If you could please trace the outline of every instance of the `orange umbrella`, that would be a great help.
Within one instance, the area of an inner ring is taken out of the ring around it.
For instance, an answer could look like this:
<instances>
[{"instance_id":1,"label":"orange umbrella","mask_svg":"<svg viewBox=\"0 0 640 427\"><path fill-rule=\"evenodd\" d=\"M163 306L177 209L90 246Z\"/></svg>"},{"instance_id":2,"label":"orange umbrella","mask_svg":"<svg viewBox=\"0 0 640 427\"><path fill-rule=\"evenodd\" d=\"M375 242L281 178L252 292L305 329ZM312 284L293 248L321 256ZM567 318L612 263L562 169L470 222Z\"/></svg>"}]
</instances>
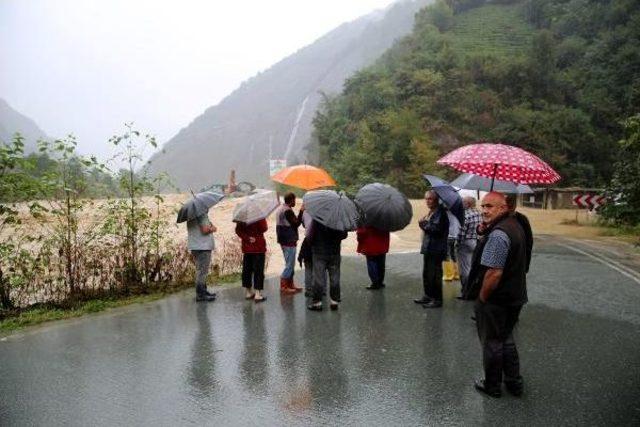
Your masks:
<instances>
[{"instance_id":1,"label":"orange umbrella","mask_svg":"<svg viewBox=\"0 0 640 427\"><path fill-rule=\"evenodd\" d=\"M306 190L310 190L325 187L335 186L337 184L334 180L324 169L309 165L296 165L294 166L286 167L272 176L271 179L276 182Z\"/></svg>"}]
</instances>

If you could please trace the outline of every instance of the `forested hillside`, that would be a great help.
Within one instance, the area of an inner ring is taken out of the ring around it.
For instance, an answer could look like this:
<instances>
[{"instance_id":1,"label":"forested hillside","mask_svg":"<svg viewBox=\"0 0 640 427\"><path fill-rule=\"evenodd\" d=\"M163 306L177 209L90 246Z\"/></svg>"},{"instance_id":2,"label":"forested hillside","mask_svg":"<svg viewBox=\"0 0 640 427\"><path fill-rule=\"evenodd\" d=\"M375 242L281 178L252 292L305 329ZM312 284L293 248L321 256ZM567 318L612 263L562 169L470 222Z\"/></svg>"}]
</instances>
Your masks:
<instances>
[{"instance_id":1,"label":"forested hillside","mask_svg":"<svg viewBox=\"0 0 640 427\"><path fill-rule=\"evenodd\" d=\"M479 140L501 141L530 150L548 161L563 176L562 185L604 186L609 182L619 148L617 142L622 136L622 121L640 111L640 2L633 0L541 0L486 2L481 0L437 2L417 13L414 31L390 49L374 65L362 70L347 81L341 96L326 99L314 120L316 140L319 144L321 161L345 188L353 191L365 182L385 181L417 196L424 188L419 175L423 172L436 172L451 176L456 173L436 168L435 159L456 147Z\"/></svg>"}]
</instances>

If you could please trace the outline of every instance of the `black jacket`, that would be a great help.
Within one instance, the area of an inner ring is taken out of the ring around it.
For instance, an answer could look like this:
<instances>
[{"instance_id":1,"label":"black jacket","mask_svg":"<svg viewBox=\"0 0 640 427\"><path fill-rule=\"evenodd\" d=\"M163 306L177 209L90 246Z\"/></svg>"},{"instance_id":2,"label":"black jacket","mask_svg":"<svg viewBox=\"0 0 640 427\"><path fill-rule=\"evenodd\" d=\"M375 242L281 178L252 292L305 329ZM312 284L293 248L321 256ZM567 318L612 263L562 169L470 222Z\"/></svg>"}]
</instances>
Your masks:
<instances>
[{"instance_id":1,"label":"black jacket","mask_svg":"<svg viewBox=\"0 0 640 427\"><path fill-rule=\"evenodd\" d=\"M528 300L526 286L527 253L525 232L515 217L511 215L507 215L488 228L474 251L468 282L469 284L466 298L473 299L478 297L488 267L481 265L482 256L489 234L495 230L500 230L508 235L510 242L509 251L500 282L497 287L489 297L487 302L505 306L515 306L525 304Z\"/></svg>"},{"instance_id":2,"label":"black jacket","mask_svg":"<svg viewBox=\"0 0 640 427\"><path fill-rule=\"evenodd\" d=\"M312 222L311 244L311 248L313 256L318 255L340 255L341 245L341 241L347 237L347 231L341 231L329 228L315 220Z\"/></svg>"}]
</instances>

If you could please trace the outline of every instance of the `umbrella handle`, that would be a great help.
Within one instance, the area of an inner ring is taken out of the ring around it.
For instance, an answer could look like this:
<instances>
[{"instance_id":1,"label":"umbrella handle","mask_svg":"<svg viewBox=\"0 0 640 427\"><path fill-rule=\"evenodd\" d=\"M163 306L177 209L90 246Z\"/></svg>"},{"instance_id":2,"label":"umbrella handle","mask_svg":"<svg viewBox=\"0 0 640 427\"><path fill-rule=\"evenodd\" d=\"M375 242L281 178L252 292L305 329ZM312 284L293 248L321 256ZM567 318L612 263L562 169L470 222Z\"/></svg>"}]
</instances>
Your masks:
<instances>
[{"instance_id":1,"label":"umbrella handle","mask_svg":"<svg viewBox=\"0 0 640 427\"><path fill-rule=\"evenodd\" d=\"M494 191L493 190L495 178L496 173L498 164L496 163L494 163L494 165L492 177L490 189L490 192Z\"/></svg>"},{"instance_id":2,"label":"umbrella handle","mask_svg":"<svg viewBox=\"0 0 640 427\"><path fill-rule=\"evenodd\" d=\"M191 188L189 188L190 192L195 199L195 194Z\"/></svg>"}]
</instances>

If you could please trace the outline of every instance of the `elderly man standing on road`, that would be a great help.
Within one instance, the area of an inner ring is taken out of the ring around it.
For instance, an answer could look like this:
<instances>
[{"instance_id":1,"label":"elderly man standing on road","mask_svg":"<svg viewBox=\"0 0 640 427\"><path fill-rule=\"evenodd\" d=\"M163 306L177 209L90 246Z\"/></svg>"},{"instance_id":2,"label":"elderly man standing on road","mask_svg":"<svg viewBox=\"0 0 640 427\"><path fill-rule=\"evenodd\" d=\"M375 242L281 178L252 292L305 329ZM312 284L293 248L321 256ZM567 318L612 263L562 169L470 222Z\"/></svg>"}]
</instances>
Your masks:
<instances>
[{"instance_id":1,"label":"elderly man standing on road","mask_svg":"<svg viewBox=\"0 0 640 427\"><path fill-rule=\"evenodd\" d=\"M490 192L483 198L481 206L483 220L486 226L485 237L477 247L469 281L481 285L475 308L475 313L478 335L483 348L484 379L475 381L475 389L492 397L501 397L501 385L504 380L507 391L516 396L521 396L523 392L523 380L520 374L519 358L512 333L523 305L527 302L526 277L527 249L525 233L516 219L509 213L505 197L502 193Z\"/></svg>"},{"instance_id":2,"label":"elderly man standing on road","mask_svg":"<svg viewBox=\"0 0 640 427\"><path fill-rule=\"evenodd\" d=\"M187 245L193 257L196 268L196 275L195 279L196 291L196 301L214 301L216 297L216 293L210 293L207 289L206 280L210 267L212 256L212 252L215 248L215 244L213 234L217 229L211 222L207 213L187 221L188 243Z\"/></svg>"},{"instance_id":3,"label":"elderly man standing on road","mask_svg":"<svg viewBox=\"0 0 640 427\"><path fill-rule=\"evenodd\" d=\"M460 274L461 286L461 295L456 298L460 299L473 299L468 297L468 279L471 268L472 259L478 240L477 226L483 221L480 213L476 208L476 198L469 196L463 197L463 205L465 209L465 219L464 224L461 228L458 238L457 247L457 256Z\"/></svg>"},{"instance_id":4,"label":"elderly man standing on road","mask_svg":"<svg viewBox=\"0 0 640 427\"><path fill-rule=\"evenodd\" d=\"M421 252L423 256L423 287L424 295L418 299L414 299L415 303L422 304L424 308L438 308L442 307L443 294L442 287L442 278L443 274L442 265L447 253L447 241L449 230L449 223L445 208L439 204L439 198L435 191L430 190L425 193L425 201L429 211L427 215L420 220L418 224L423 233Z\"/></svg>"}]
</instances>

